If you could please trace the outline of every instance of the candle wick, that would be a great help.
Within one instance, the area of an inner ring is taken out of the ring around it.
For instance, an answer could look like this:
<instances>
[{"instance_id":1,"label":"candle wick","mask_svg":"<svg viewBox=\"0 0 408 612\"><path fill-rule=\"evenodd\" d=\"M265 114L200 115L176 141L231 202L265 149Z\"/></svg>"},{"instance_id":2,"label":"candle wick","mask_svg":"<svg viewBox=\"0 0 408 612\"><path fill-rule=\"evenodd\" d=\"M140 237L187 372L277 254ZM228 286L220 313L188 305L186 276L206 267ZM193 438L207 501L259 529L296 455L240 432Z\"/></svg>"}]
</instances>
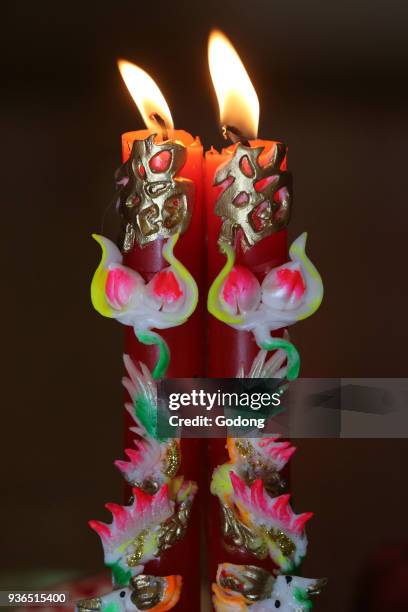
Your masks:
<instances>
[{"instance_id":1,"label":"candle wick","mask_svg":"<svg viewBox=\"0 0 408 612\"><path fill-rule=\"evenodd\" d=\"M156 123L159 126L161 135L163 141L168 140L168 132L166 124L163 118L157 113L153 113L150 115L150 119Z\"/></svg>"},{"instance_id":2,"label":"candle wick","mask_svg":"<svg viewBox=\"0 0 408 612\"><path fill-rule=\"evenodd\" d=\"M250 146L248 139L244 137L244 136L240 130L234 126L227 125L223 125L221 129L222 130L222 134L225 140L230 140L234 143L240 143L248 147Z\"/></svg>"}]
</instances>

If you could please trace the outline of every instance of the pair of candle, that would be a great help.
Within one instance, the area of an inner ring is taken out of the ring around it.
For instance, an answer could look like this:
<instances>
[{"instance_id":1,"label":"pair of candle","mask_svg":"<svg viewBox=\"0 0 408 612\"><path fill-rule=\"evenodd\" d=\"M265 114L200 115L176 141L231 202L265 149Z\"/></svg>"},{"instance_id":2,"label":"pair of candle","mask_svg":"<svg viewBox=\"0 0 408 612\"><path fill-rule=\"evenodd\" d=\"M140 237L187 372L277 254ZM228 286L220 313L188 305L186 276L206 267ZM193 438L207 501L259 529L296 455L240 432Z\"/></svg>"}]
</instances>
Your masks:
<instances>
[{"instance_id":1,"label":"pair of candle","mask_svg":"<svg viewBox=\"0 0 408 612\"><path fill-rule=\"evenodd\" d=\"M169 109L155 83L142 70L126 62L120 62L121 73L144 118L147 129L122 135L122 165L116 176L119 191L118 208L122 218L121 251L107 239L96 235L104 253L92 283L92 301L99 313L117 319L126 326L126 363L130 378L125 383L132 400L129 410L141 440L136 451L126 450L131 462L116 462L133 486L134 503L127 510L110 503L115 520L111 529L96 521L91 524L101 537L116 586L137 585L127 597L137 598L142 587L135 576L148 570L156 575L171 574L175 589L163 610L171 608L180 596L179 574L185 579L178 610L199 610L199 529L197 509L190 514L191 502L197 489L190 479L200 480L198 469L207 451L208 474L225 460L224 442L213 440L206 448L200 440L181 441L181 471L185 480L174 485L180 464L180 443L157 440L149 427L145 404L154 404L154 381L166 375L185 378L194 376L227 377L256 375L267 351L276 351L273 372L293 380L299 372L299 355L286 336L282 337L281 329L315 312L322 298L322 287L319 275L304 253L305 235L296 240L289 252L291 260L288 264L286 228L290 215L292 180L286 166L286 146L281 143L256 139L259 107L255 91L237 54L221 33L212 34L209 50L210 69L220 106L221 124L233 143L220 153L213 148L204 155L200 141L182 130L174 130ZM245 505L246 485L232 469L231 484L211 487L222 502L224 518L234 516L234 504ZM217 563L247 559L246 555L228 556L223 549L219 522L215 521L208 526L212 546L209 553L211 578L215 577ZM214 593L218 610L230 609L230 594L219 574ZM184 518L190 517L189 536L169 549L163 543L168 534L185 529ZM137 523L138 514L152 513L157 506L157 524L142 530ZM146 457L154 448L162 467L154 478L146 467ZM302 518L294 519L293 538L302 540ZM278 513L271 506L268 520L279 526ZM207 296L210 317L206 320L203 296ZM223 570L231 576L240 571L231 566ZM288 521L276 530L292 532ZM215 505L206 510L215 516L218 509ZM134 531L128 542L122 531ZM258 486L258 499L267 502ZM146 364L139 371L136 362ZM153 559L166 549L160 560ZM242 523L235 517L235 528Z\"/></svg>"},{"instance_id":2,"label":"pair of candle","mask_svg":"<svg viewBox=\"0 0 408 612\"><path fill-rule=\"evenodd\" d=\"M247 317L234 316L244 312L252 300L252 310L258 309L257 298L260 293L259 281L267 280L262 290L273 311L276 300L281 302L282 310L292 306L294 294L303 299L303 280L295 264L265 279L268 272L287 261L287 237L285 229L290 217L292 183L286 164L286 146L281 143L256 139L260 104L241 60L229 42L219 31L210 36L209 65L220 107L220 117L224 133L235 142L218 153L213 147L204 156L200 141L183 131L174 130L169 109L161 93L150 77L138 67L123 61L119 62L121 73L148 127L146 131L130 132L122 136L123 169L118 179L121 184L120 205L123 220L121 244L125 252L124 263L150 278L166 264L161 254L161 241L173 235L185 233L177 248L178 258L186 264L199 286L201 306L210 287L208 308L220 323L211 318L208 322L209 333L202 333L202 308L184 328L164 333L169 341L183 346L183 351L175 356L167 373L171 376L192 376L205 373L210 376L234 376L240 364L248 367L258 348L250 335L237 331L251 329L259 346L288 348L291 365L288 374L295 378L298 368L297 353L286 340L271 345L266 324L248 323ZM290 315L281 317L281 312L267 312L272 330L293 322ZM136 348L131 334L127 342L131 352ZM229 261L217 279L224 264L225 254ZM168 300L176 300L170 291ZM294 320L303 314L296 312ZM204 334L208 340L204 349ZM232 323L235 329L223 324Z\"/></svg>"}]
</instances>

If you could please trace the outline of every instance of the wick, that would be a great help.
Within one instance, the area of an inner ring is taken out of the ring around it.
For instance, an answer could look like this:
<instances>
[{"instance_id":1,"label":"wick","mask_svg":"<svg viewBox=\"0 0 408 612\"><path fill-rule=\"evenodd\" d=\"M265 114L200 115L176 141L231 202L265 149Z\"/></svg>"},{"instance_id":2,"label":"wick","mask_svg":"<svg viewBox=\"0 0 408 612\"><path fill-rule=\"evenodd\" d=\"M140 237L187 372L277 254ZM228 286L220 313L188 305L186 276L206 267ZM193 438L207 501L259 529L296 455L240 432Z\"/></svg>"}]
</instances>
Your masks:
<instances>
[{"instance_id":1,"label":"wick","mask_svg":"<svg viewBox=\"0 0 408 612\"><path fill-rule=\"evenodd\" d=\"M163 141L168 140L168 132L166 124L163 118L157 113L151 113L150 117L149 118L154 121L158 125L160 129L161 135Z\"/></svg>"},{"instance_id":2,"label":"wick","mask_svg":"<svg viewBox=\"0 0 408 612\"><path fill-rule=\"evenodd\" d=\"M223 125L221 129L223 136L225 140L231 140L233 144L240 143L248 147L250 146L248 139L244 136L240 130L234 126Z\"/></svg>"}]
</instances>

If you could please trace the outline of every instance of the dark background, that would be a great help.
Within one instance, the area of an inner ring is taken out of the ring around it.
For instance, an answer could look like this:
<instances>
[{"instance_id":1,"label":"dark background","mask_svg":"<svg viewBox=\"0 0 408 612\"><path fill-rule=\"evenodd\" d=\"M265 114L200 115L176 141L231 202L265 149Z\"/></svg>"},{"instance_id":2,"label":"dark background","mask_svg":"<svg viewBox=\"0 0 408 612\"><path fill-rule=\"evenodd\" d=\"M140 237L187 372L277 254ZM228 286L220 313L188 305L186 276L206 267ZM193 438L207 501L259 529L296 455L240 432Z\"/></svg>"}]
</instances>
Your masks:
<instances>
[{"instance_id":1,"label":"dark background","mask_svg":"<svg viewBox=\"0 0 408 612\"><path fill-rule=\"evenodd\" d=\"M23 588L37 571L77 570L82 574L100 569L102 558L99 541L86 525L88 518L103 517L102 503L121 499L122 482L111 461L121 455L122 429L121 351L123 334L119 326L96 316L89 303L89 282L100 254L89 233L100 230L102 216L113 194L112 175L120 160L120 133L143 125L118 73L115 60L122 56L140 65L156 78L172 110L176 126L200 135L205 145L222 146L206 60L207 35L213 26L224 30L238 48L258 93L261 107L260 136L287 141L295 184L295 206L290 231L292 239L305 229L309 232L309 252L324 278L326 295L318 315L296 327L293 337L302 354L302 376L397 377L406 376L407 308L406 245L407 41L408 4L399 0L341 1L212 0L205 2L50 2L5 2L1 14L2 196L2 384L1 539L2 589L14 583ZM302 441L292 466L297 508L317 510L309 531L310 546L304 574L330 577L330 583L315 609L333 612L349 611L358 574L371 553L389 541L407 539L406 441ZM114 236L110 221L103 231Z\"/></svg>"}]
</instances>

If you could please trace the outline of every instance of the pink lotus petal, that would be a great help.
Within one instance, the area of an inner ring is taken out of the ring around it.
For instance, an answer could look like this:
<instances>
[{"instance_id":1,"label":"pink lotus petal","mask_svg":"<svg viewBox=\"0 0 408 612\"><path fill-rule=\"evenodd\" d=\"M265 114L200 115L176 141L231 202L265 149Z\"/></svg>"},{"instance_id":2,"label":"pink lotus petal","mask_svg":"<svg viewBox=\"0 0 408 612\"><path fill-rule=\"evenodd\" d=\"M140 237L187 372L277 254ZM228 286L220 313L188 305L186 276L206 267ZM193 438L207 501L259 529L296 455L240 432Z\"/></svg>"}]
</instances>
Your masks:
<instances>
[{"instance_id":1,"label":"pink lotus petal","mask_svg":"<svg viewBox=\"0 0 408 612\"><path fill-rule=\"evenodd\" d=\"M179 279L174 271L170 268L166 268L155 275L149 283L147 287L148 294L155 302L158 308L160 308L164 311L173 311L177 309L184 296L184 288L183 284Z\"/></svg>"},{"instance_id":2,"label":"pink lotus petal","mask_svg":"<svg viewBox=\"0 0 408 612\"><path fill-rule=\"evenodd\" d=\"M105 287L106 299L112 307L117 310L121 310L129 304L132 298L134 293L143 282L139 275L126 267L119 265L112 265L109 269Z\"/></svg>"},{"instance_id":3,"label":"pink lotus petal","mask_svg":"<svg viewBox=\"0 0 408 612\"><path fill-rule=\"evenodd\" d=\"M259 282L253 273L245 267L241 266L234 266L225 280L221 290L221 299L226 309L232 314L244 313L250 311L255 310L259 303L261 291Z\"/></svg>"},{"instance_id":4,"label":"pink lotus petal","mask_svg":"<svg viewBox=\"0 0 408 612\"><path fill-rule=\"evenodd\" d=\"M263 302L272 308L283 310L288 310L296 308L301 304L306 290L305 282L300 267L298 263L289 263L277 268L273 269L265 278L262 284L262 298Z\"/></svg>"}]
</instances>

